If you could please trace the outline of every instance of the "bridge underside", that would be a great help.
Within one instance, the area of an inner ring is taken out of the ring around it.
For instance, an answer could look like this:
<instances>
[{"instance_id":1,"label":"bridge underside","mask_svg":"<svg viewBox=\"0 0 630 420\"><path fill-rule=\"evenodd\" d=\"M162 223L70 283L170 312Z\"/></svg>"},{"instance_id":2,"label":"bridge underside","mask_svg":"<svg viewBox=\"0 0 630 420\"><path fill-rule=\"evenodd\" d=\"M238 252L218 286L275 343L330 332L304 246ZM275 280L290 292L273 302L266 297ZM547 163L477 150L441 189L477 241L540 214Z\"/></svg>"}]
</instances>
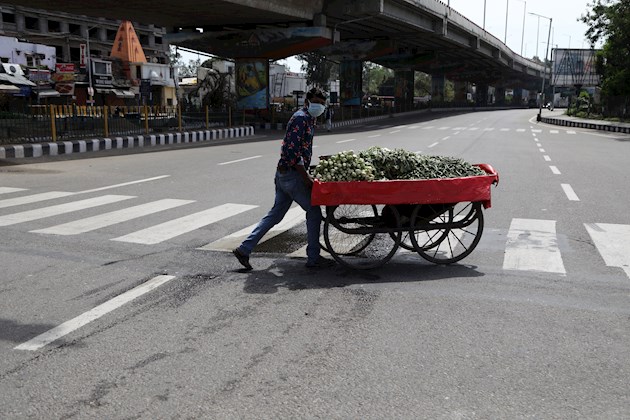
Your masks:
<instances>
[{"instance_id":1,"label":"bridge underside","mask_svg":"<svg viewBox=\"0 0 630 420\"><path fill-rule=\"evenodd\" d=\"M397 70L414 70L443 75L452 80L491 84L507 82L530 89L538 85L543 70L542 66L518 56L499 41L442 3L432 0L366 0L351 2L344 0L314 0L307 2L296 0L181 0L176 2L157 0L76 2L72 0L29 0L29 7L60 10L72 13L150 23L166 27L169 33L167 40L173 44L229 58L255 57L260 58L279 59L311 50L321 50L330 58L337 61L348 59L368 60ZM373 43L372 48L366 48L364 43Z\"/></svg>"}]
</instances>

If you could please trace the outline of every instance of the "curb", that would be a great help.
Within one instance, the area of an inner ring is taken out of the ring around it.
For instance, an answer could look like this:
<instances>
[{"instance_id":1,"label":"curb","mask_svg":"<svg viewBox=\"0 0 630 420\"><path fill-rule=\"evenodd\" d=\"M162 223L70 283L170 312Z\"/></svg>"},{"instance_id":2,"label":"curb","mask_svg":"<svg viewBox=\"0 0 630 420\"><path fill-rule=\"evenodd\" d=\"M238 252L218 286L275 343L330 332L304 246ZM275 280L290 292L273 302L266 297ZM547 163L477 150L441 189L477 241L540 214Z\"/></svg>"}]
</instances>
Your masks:
<instances>
[{"instance_id":1,"label":"curb","mask_svg":"<svg viewBox=\"0 0 630 420\"><path fill-rule=\"evenodd\" d=\"M578 121L573 121L564 119L560 119L551 117L542 117L541 122L554 125L590 129L604 131L626 133L630 133L630 126L626 126L616 125L610 123L606 124Z\"/></svg>"},{"instance_id":2,"label":"curb","mask_svg":"<svg viewBox=\"0 0 630 420\"><path fill-rule=\"evenodd\" d=\"M141 135L85 140L62 141L42 143L0 146L0 159L21 158L34 158L48 156L56 156L99 151L101 150L141 148L162 145L169 145L183 143L193 143L221 139L244 137L254 135L254 126L239 127L161 134Z\"/></svg>"}]
</instances>

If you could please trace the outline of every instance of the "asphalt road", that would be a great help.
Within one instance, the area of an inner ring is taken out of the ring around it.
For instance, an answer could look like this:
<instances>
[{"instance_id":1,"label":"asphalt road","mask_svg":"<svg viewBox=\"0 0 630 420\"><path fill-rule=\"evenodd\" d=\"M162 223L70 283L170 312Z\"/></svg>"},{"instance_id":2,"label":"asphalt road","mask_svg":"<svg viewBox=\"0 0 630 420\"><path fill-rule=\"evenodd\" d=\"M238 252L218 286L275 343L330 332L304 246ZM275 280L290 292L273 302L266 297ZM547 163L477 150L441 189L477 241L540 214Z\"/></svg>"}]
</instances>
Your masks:
<instances>
[{"instance_id":1,"label":"asphalt road","mask_svg":"<svg viewBox=\"0 0 630 420\"><path fill-rule=\"evenodd\" d=\"M500 174L500 184L492 190L492 207L484 211L485 225L481 241L472 254L457 264L438 267L411 253L401 252L380 269L353 272L340 267L315 271L304 268L305 231L299 212L252 254L253 272L242 272L229 250L267 212L273 201L273 174L280 146L278 133L270 132L213 146L173 147L150 153L112 153L18 164L0 162L0 418L383 418L470 419L507 418L626 419L630 417L630 198L630 136L536 124L532 109L395 118L316 135L316 156L375 145L463 158L472 163L490 163Z\"/></svg>"}]
</instances>

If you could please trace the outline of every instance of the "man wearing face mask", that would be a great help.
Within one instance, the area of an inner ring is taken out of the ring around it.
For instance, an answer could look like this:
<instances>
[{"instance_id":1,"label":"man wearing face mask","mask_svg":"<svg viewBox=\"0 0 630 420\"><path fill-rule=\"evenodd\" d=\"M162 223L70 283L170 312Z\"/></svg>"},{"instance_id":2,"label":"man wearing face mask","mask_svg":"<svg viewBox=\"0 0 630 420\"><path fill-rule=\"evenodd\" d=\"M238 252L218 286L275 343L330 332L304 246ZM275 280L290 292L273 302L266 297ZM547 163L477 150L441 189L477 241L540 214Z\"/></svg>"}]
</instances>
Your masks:
<instances>
[{"instance_id":1,"label":"man wearing face mask","mask_svg":"<svg viewBox=\"0 0 630 420\"><path fill-rule=\"evenodd\" d=\"M313 88L307 92L305 106L294 113L288 123L286 132L281 147L281 151L275 175L275 199L273 207L254 229L250 235L232 252L247 271L253 269L248 259L251 253L260 240L270 229L281 221L294 201L306 212L307 238L307 258L306 267L311 268L329 267L335 264L332 260L320 256L320 244L319 239L322 216L320 207L311 205L311 191L313 180L307 171L311 162L315 120L325 111L326 96L319 88Z\"/></svg>"}]
</instances>

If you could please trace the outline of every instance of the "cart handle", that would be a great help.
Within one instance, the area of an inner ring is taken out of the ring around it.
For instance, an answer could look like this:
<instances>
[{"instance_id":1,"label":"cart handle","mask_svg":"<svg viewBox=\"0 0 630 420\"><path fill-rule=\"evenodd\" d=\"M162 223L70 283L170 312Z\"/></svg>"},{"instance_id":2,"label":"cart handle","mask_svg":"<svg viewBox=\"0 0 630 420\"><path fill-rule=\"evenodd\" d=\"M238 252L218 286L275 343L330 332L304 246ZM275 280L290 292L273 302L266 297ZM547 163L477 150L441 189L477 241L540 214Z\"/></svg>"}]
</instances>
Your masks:
<instances>
[{"instance_id":1,"label":"cart handle","mask_svg":"<svg viewBox=\"0 0 630 420\"><path fill-rule=\"evenodd\" d=\"M497 171L489 164L477 164L474 166L477 166L485 172L490 176L494 176L495 178L494 182L492 183L496 185L494 186L498 186L499 182L499 175Z\"/></svg>"}]
</instances>

